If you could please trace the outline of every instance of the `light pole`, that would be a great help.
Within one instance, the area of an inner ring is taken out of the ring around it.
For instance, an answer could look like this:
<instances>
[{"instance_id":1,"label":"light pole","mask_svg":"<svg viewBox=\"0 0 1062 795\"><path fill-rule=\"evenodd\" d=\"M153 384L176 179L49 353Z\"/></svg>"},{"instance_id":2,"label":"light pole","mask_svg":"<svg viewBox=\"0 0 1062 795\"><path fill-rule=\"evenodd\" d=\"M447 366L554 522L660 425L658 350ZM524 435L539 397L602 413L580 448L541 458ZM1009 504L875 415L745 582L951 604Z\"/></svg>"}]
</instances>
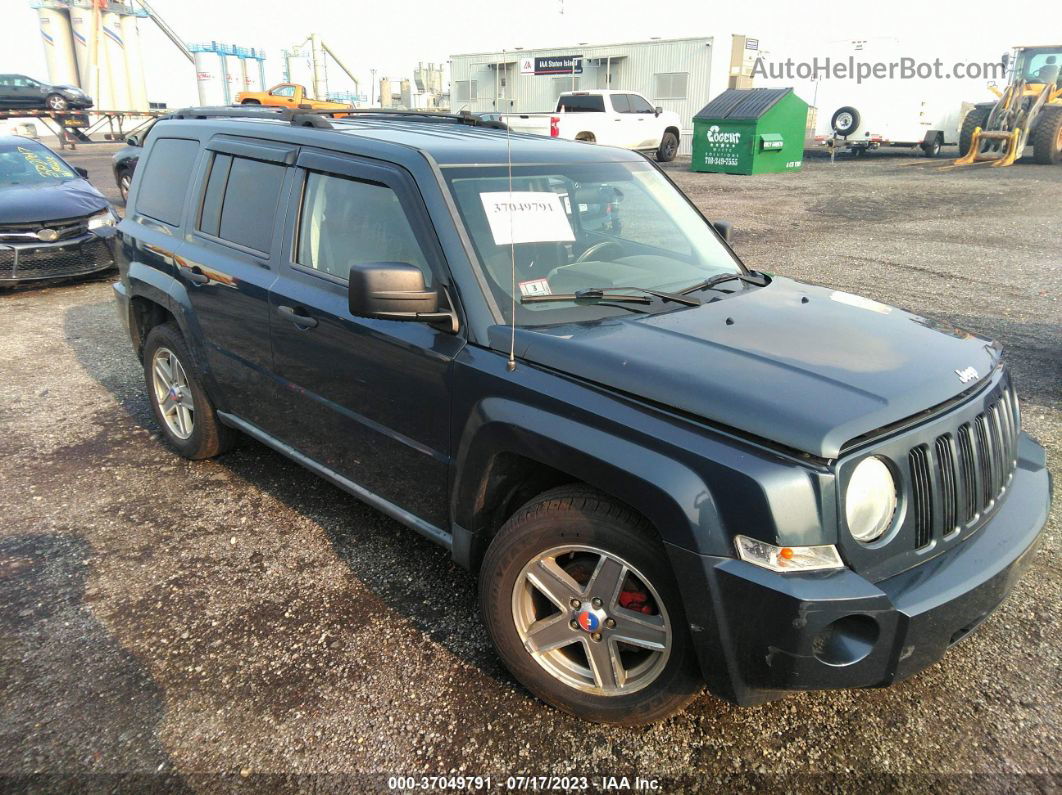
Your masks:
<instances>
[{"instance_id":1,"label":"light pole","mask_svg":"<svg viewBox=\"0 0 1062 795\"><path fill-rule=\"evenodd\" d=\"M375 107L376 70L378 70L374 69L370 69L371 78L370 95L370 107Z\"/></svg>"}]
</instances>

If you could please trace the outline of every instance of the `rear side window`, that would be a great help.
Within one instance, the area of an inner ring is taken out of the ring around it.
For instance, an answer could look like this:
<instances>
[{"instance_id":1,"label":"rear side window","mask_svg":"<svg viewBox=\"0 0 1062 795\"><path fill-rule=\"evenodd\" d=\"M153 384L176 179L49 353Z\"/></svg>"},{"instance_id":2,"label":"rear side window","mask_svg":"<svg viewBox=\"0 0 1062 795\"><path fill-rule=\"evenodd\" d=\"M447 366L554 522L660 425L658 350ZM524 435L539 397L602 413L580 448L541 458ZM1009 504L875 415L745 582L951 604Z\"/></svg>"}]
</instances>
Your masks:
<instances>
[{"instance_id":1,"label":"rear side window","mask_svg":"<svg viewBox=\"0 0 1062 795\"><path fill-rule=\"evenodd\" d=\"M390 187L310 171L305 187L296 260L299 265L346 280L352 265L376 262L402 262L415 265L423 271L426 285L433 283L431 269L398 197Z\"/></svg>"},{"instance_id":2,"label":"rear side window","mask_svg":"<svg viewBox=\"0 0 1062 795\"><path fill-rule=\"evenodd\" d=\"M199 141L173 138L160 138L155 141L143 170L136 200L135 211L173 226L179 226L185 197L199 148Z\"/></svg>"},{"instance_id":3,"label":"rear side window","mask_svg":"<svg viewBox=\"0 0 1062 795\"><path fill-rule=\"evenodd\" d=\"M561 97L559 101L558 111L566 112L601 112L605 111L603 95L570 95Z\"/></svg>"},{"instance_id":4,"label":"rear side window","mask_svg":"<svg viewBox=\"0 0 1062 795\"><path fill-rule=\"evenodd\" d=\"M198 229L207 234L261 252L268 252L271 246L275 213L285 175L285 166L219 153L214 155L208 179Z\"/></svg>"},{"instance_id":5,"label":"rear side window","mask_svg":"<svg viewBox=\"0 0 1062 795\"><path fill-rule=\"evenodd\" d=\"M610 97L614 111L620 113L626 113L630 112L629 96L625 94L615 94Z\"/></svg>"}]
</instances>

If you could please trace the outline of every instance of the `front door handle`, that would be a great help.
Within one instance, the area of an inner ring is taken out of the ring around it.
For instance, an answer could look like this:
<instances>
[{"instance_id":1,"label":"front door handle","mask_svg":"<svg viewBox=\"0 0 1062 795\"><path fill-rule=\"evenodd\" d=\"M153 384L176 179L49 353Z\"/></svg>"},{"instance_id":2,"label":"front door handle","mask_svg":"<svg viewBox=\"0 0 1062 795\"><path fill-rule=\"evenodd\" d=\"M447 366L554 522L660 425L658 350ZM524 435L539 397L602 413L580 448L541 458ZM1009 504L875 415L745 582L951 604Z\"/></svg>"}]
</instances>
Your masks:
<instances>
[{"instance_id":1,"label":"front door handle","mask_svg":"<svg viewBox=\"0 0 1062 795\"><path fill-rule=\"evenodd\" d=\"M298 327L302 329L308 329L316 327L318 323L317 319L305 314L305 310L299 311L292 307L281 305L276 308L279 314L292 322Z\"/></svg>"}]
</instances>

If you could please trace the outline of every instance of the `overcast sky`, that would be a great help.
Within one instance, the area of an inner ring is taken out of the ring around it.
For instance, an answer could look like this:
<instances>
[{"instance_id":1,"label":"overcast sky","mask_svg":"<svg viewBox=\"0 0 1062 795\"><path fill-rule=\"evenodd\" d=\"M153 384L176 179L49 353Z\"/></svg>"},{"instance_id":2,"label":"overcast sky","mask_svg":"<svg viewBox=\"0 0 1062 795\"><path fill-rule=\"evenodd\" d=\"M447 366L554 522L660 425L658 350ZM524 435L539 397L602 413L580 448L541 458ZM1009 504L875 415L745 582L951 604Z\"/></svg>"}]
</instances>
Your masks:
<instances>
[{"instance_id":1,"label":"overcast sky","mask_svg":"<svg viewBox=\"0 0 1062 795\"><path fill-rule=\"evenodd\" d=\"M1025 0L892 4L869 2L817 3L777 0L634 2L630 0L535 0L531 2L439 2L435 0L377 3L301 0L291 3L242 0L151 0L152 4L186 42L215 41L266 48L267 81L281 81L280 51L316 31L362 78L362 92L368 94L369 68L377 69L377 76L409 77L417 61L445 62L451 54L512 48L642 40L652 37L713 36L727 47L734 32L757 37L772 59L805 59L817 53L837 52L837 42L852 39L895 40L894 52L918 58L991 62L1012 45L1042 43L1047 28L1053 38L1062 39L1062 17L1055 4ZM0 0L0 72L21 72L48 79L36 14L27 0ZM150 99L167 101L172 106L196 102L193 68L149 21L141 20ZM985 100L984 80L946 88L964 99ZM338 76L338 69L329 69L332 90L350 88ZM797 86L803 94L813 89Z\"/></svg>"}]
</instances>

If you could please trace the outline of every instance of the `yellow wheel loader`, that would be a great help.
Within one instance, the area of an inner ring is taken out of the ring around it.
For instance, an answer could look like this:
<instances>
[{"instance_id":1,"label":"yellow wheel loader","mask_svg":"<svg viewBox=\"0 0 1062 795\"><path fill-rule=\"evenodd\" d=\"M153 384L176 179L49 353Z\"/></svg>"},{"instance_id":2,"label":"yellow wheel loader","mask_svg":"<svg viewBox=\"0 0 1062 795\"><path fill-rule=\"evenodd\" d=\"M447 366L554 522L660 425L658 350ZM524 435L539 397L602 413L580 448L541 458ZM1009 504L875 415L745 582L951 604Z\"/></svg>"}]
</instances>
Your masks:
<instances>
[{"instance_id":1,"label":"yellow wheel loader","mask_svg":"<svg viewBox=\"0 0 1062 795\"><path fill-rule=\"evenodd\" d=\"M960 157L954 164L965 165L989 161L994 166L1009 166L1022 155L1026 145L1033 145L1035 162L1046 164L1062 164L1062 45L1015 48L1013 57L1004 55L1003 66L1010 66L1010 80L1003 91L991 87L999 98L996 102L979 104L965 117L960 134Z\"/></svg>"}]
</instances>

